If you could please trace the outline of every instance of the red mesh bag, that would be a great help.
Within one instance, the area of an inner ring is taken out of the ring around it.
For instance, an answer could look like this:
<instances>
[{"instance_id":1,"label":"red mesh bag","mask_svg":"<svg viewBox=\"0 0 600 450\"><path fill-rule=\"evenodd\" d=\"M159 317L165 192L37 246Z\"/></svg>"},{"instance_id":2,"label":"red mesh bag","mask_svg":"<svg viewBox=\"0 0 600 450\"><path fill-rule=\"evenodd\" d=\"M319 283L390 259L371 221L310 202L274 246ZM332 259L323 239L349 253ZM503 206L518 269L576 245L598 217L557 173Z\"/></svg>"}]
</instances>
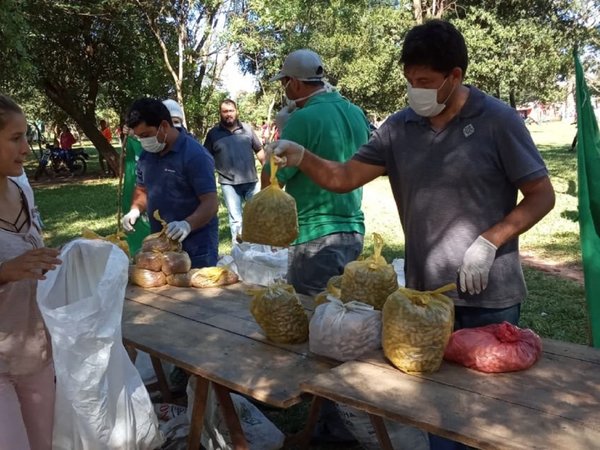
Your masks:
<instances>
[{"instance_id":1,"label":"red mesh bag","mask_svg":"<svg viewBox=\"0 0 600 450\"><path fill-rule=\"evenodd\" d=\"M518 371L529 368L539 359L542 349L541 338L530 329L522 329L507 322L499 324L493 324L481 327L462 329L453 333L445 350L444 359L454 362L479 371L492 373Z\"/></svg>"}]
</instances>

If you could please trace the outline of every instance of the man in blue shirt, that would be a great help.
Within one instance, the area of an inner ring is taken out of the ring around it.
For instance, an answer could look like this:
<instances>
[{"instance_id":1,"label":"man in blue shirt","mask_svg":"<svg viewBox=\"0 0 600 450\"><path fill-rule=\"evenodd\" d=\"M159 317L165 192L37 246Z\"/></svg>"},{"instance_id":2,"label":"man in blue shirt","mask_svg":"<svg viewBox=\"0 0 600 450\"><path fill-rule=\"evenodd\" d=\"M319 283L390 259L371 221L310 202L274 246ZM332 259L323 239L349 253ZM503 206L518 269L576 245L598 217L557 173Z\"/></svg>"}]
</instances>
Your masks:
<instances>
[{"instance_id":1,"label":"man in blue shirt","mask_svg":"<svg viewBox=\"0 0 600 450\"><path fill-rule=\"evenodd\" d=\"M214 160L207 150L188 134L177 130L174 126L168 109L160 100L149 98L141 98L133 103L127 115L127 126L132 129L135 136L140 142L144 151L139 159L137 167L137 178L130 211L123 217L122 222L125 231L131 231L141 212L148 210L152 232L161 231L161 225L153 216L154 210L159 210L161 216L167 223L167 237L182 242L183 248L190 256L193 267L204 267L216 265L218 253L218 200L214 175Z\"/></svg>"}]
</instances>

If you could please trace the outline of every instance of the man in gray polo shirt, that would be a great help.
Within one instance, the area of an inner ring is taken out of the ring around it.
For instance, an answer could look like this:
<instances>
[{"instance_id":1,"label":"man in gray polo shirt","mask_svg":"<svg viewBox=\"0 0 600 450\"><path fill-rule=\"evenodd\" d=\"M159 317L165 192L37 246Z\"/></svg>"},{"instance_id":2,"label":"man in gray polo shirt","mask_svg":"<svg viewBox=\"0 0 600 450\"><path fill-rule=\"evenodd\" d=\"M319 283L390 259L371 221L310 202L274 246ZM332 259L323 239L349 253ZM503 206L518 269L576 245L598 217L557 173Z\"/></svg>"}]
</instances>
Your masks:
<instances>
[{"instance_id":1,"label":"man in gray polo shirt","mask_svg":"<svg viewBox=\"0 0 600 450\"><path fill-rule=\"evenodd\" d=\"M278 141L267 148L279 156L279 165L296 166L322 187L337 192L348 192L384 174L388 174L406 239L406 281L408 287L420 290L432 290L452 281L460 286L452 296L456 306L455 328L475 327L506 320L514 324L518 322L521 304L527 293L519 258L518 237L545 216L554 206L555 196L545 165L518 113L507 105L462 82L469 62L463 37L452 24L439 20L431 20L410 30L404 42L401 59L408 84L409 107L394 114L374 133L370 141L345 163L324 160L292 141ZM524 198L517 204L518 190Z\"/></svg>"},{"instance_id":2,"label":"man in gray polo shirt","mask_svg":"<svg viewBox=\"0 0 600 450\"><path fill-rule=\"evenodd\" d=\"M468 62L467 48L463 37L452 24L440 20L431 20L410 30L405 38L401 59L408 84L409 107L391 116L373 135L370 141L345 163L323 160L294 142L281 140L266 148L279 157L279 165L296 166L318 184L334 192L348 192L384 174L388 175L406 238L405 267L407 287L420 290L432 290L451 282L457 282L459 289L452 296L455 303L455 329L480 326L505 321L518 324L521 303L527 294L518 251L518 236L542 219L554 206L555 196L545 165L518 113L507 105L472 86L463 84ZM431 435L431 449L458 449L462 445ZM517 204L518 190L524 198Z\"/></svg>"},{"instance_id":3,"label":"man in gray polo shirt","mask_svg":"<svg viewBox=\"0 0 600 450\"><path fill-rule=\"evenodd\" d=\"M204 145L213 156L215 161L215 165L225 204L227 208L232 239L235 243L237 235L241 235L243 202L247 201L260 190L255 162L255 154L262 166L264 162L264 155L261 142L249 125L239 121L236 103L232 100L227 99L220 104L220 123L216 125L208 132Z\"/></svg>"}]
</instances>

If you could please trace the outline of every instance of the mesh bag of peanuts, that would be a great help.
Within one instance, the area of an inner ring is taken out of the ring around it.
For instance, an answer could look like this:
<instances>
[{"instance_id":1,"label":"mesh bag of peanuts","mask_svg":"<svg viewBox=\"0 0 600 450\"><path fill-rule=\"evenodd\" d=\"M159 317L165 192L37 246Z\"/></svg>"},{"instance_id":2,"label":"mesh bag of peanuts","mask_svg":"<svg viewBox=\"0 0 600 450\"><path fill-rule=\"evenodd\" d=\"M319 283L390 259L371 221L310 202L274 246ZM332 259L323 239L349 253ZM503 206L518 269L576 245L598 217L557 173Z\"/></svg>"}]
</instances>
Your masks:
<instances>
[{"instance_id":1,"label":"mesh bag of peanuts","mask_svg":"<svg viewBox=\"0 0 600 450\"><path fill-rule=\"evenodd\" d=\"M282 190L276 178L277 167L271 156L270 168L271 172L270 183L268 187L253 196L244 206L242 220L243 224L242 233L242 241L268 245L279 247L285 247L292 243L298 236L298 225L296 203L293 197Z\"/></svg>"},{"instance_id":2,"label":"mesh bag of peanuts","mask_svg":"<svg viewBox=\"0 0 600 450\"><path fill-rule=\"evenodd\" d=\"M328 296L327 302L318 306L315 310L309 324L309 348L311 352L341 361L347 361L356 359L366 352L377 349L381 347L381 311L374 310L374 306L355 301L344 303L332 296Z\"/></svg>"},{"instance_id":3,"label":"mesh bag of peanuts","mask_svg":"<svg viewBox=\"0 0 600 450\"><path fill-rule=\"evenodd\" d=\"M226 266L219 267L208 267L197 269L192 269L184 273L174 273L166 277L167 284L180 287L186 287L205 288L216 287L233 284L239 281L238 275Z\"/></svg>"},{"instance_id":4,"label":"mesh bag of peanuts","mask_svg":"<svg viewBox=\"0 0 600 450\"><path fill-rule=\"evenodd\" d=\"M112 243L116 245L125 252L128 257L130 256L129 246L124 234L122 231L106 236L102 236L87 228L84 228L82 232L82 237L88 239L97 239L107 241Z\"/></svg>"},{"instance_id":5,"label":"mesh bag of peanuts","mask_svg":"<svg viewBox=\"0 0 600 450\"><path fill-rule=\"evenodd\" d=\"M180 242L168 238L166 233L167 227L167 223L162 219L158 210L154 210L153 216L162 226L161 232L151 234L144 238L142 245L141 252L145 252L164 253L170 251L178 252L182 251L182 246Z\"/></svg>"},{"instance_id":6,"label":"mesh bag of peanuts","mask_svg":"<svg viewBox=\"0 0 600 450\"><path fill-rule=\"evenodd\" d=\"M317 306L328 302L328 296L336 297L338 300L341 296L341 286L342 276L332 276L329 280L326 286L326 290L320 293L314 298L315 306Z\"/></svg>"},{"instance_id":7,"label":"mesh bag of peanuts","mask_svg":"<svg viewBox=\"0 0 600 450\"><path fill-rule=\"evenodd\" d=\"M169 239L166 235L167 224L160 216L159 210L155 210L153 216L162 224L162 230L146 237L143 242L141 251L134 258L134 264L129 267L129 277L132 283L145 288L162 286L166 284L183 287L194 287L193 278L195 271L191 269L192 262L187 252L183 251L180 242Z\"/></svg>"},{"instance_id":8,"label":"mesh bag of peanuts","mask_svg":"<svg viewBox=\"0 0 600 450\"><path fill-rule=\"evenodd\" d=\"M454 326L454 305L452 299L442 294L455 288L455 284L448 284L434 291L420 291L404 288L400 288L388 297L383 308L382 315L383 328L382 339L384 354L398 369L408 373L420 373L433 372L439 369L448 342Z\"/></svg>"},{"instance_id":9,"label":"mesh bag of peanuts","mask_svg":"<svg viewBox=\"0 0 600 450\"><path fill-rule=\"evenodd\" d=\"M250 310L253 316L269 340L278 343L293 344L305 342L308 338L308 318L294 289L291 285L280 283L275 283L267 287L247 290L247 293L252 296Z\"/></svg>"},{"instance_id":10,"label":"mesh bag of peanuts","mask_svg":"<svg viewBox=\"0 0 600 450\"><path fill-rule=\"evenodd\" d=\"M387 263L385 259L380 255L384 245L382 237L378 233L373 233L374 243L374 254L370 257L361 261L355 261L348 263L345 267L341 282L341 300L345 302L355 300L374 306L376 309L381 310L388 296L398 288L397 276L392 265Z\"/></svg>"}]
</instances>

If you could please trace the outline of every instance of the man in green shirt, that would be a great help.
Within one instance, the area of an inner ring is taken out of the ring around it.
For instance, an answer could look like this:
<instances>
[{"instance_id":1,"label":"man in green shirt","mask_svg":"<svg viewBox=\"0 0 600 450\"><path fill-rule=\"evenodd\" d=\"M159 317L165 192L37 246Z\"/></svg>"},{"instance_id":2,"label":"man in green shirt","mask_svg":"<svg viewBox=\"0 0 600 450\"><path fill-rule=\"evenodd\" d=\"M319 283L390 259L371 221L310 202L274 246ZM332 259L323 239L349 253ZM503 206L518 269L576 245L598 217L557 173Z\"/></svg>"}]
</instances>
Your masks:
<instances>
[{"instance_id":1,"label":"man in green shirt","mask_svg":"<svg viewBox=\"0 0 600 450\"><path fill-rule=\"evenodd\" d=\"M321 188L294 166L277 171L278 182L285 186L285 191L295 198L298 212L299 236L289 249L289 256L287 280L300 294L315 295L324 289L330 277L342 274L346 264L356 259L362 251L364 230L364 214L361 209L362 188L343 194L334 193ZM369 123L361 109L343 97L324 81L323 65L319 56L310 50L302 49L290 53L285 60L281 70L271 81L279 80L284 88L289 104L276 116L282 139L298 142L325 158L343 162L350 158L360 146L366 143L369 137ZM267 171L263 171L262 182L263 187L269 184ZM282 118L287 118L284 124Z\"/></svg>"}]
</instances>

